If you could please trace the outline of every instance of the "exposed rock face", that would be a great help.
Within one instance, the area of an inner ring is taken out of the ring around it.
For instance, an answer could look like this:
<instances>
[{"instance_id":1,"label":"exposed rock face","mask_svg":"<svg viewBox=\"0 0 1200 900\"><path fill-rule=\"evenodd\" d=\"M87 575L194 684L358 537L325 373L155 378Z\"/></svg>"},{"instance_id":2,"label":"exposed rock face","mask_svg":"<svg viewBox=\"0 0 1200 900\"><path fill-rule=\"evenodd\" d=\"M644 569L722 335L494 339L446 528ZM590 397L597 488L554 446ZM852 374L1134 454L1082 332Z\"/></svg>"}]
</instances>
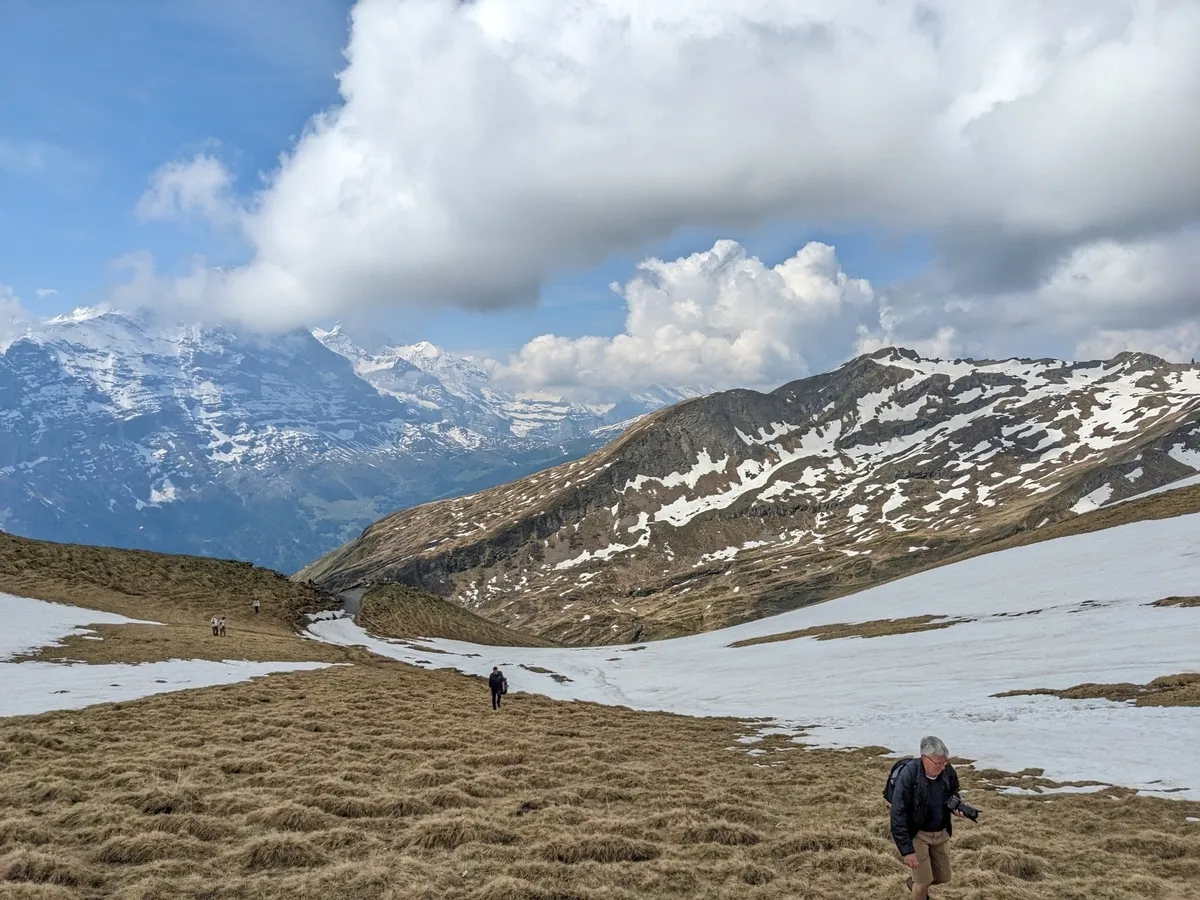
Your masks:
<instances>
[{"instance_id":1,"label":"exposed rock face","mask_svg":"<svg viewBox=\"0 0 1200 900\"><path fill-rule=\"evenodd\" d=\"M737 389L681 403L644 418L616 441L589 456L485 492L403 511L369 526L361 536L297 573L331 589L391 581L428 589L500 622L561 640L596 643L648 639L714 628L811 602L926 566L981 542L1060 520L1183 477L1200 469L1200 368L1130 353L1105 362L924 360L907 351L890 349L851 361L836 371L784 385L768 395Z\"/></svg>"}]
</instances>

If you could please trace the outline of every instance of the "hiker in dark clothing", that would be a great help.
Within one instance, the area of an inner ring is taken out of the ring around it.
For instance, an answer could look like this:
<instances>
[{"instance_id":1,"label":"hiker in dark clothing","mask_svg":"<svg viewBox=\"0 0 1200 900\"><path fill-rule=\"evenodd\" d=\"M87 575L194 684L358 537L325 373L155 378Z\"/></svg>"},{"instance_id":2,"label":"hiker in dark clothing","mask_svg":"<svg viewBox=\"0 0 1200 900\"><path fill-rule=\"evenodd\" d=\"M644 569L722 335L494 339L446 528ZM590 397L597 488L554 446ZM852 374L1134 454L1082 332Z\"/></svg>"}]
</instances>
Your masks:
<instances>
[{"instance_id":1,"label":"hiker in dark clothing","mask_svg":"<svg viewBox=\"0 0 1200 900\"><path fill-rule=\"evenodd\" d=\"M507 692L507 682L505 677L498 667L494 667L488 679L492 700L492 708L495 710L500 708L502 695Z\"/></svg>"},{"instance_id":2,"label":"hiker in dark clothing","mask_svg":"<svg viewBox=\"0 0 1200 900\"><path fill-rule=\"evenodd\" d=\"M946 884L952 879L948 845L952 832L952 816L963 816L962 810L948 808L947 802L958 797L960 787L957 772L948 764L949 753L944 743L938 737L926 736L920 741L921 756L904 764L898 771L891 803L890 832L904 863L913 872L906 882L914 900L928 900L930 887L935 884Z\"/></svg>"}]
</instances>

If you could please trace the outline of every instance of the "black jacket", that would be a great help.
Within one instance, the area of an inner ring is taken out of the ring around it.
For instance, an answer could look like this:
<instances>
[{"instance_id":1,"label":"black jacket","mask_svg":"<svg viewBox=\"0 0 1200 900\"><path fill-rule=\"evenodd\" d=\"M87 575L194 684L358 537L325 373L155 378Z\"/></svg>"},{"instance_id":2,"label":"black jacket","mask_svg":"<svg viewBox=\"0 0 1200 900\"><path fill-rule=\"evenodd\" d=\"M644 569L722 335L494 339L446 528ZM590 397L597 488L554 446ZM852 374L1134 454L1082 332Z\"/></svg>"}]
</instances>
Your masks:
<instances>
[{"instance_id":1,"label":"black jacket","mask_svg":"<svg viewBox=\"0 0 1200 900\"><path fill-rule=\"evenodd\" d=\"M913 840L920 827L928 808L930 785L940 779L944 784L946 796L957 796L960 790L959 779L953 767L948 764L935 781L925 777L922 761L918 758L903 766L897 776L891 807L891 835L902 856L914 853ZM947 809L946 826L948 833L952 834L952 816Z\"/></svg>"},{"instance_id":2,"label":"black jacket","mask_svg":"<svg viewBox=\"0 0 1200 900\"><path fill-rule=\"evenodd\" d=\"M500 693L502 690L504 685L505 679L502 673L498 672L494 672L489 675L489 687L493 693Z\"/></svg>"}]
</instances>

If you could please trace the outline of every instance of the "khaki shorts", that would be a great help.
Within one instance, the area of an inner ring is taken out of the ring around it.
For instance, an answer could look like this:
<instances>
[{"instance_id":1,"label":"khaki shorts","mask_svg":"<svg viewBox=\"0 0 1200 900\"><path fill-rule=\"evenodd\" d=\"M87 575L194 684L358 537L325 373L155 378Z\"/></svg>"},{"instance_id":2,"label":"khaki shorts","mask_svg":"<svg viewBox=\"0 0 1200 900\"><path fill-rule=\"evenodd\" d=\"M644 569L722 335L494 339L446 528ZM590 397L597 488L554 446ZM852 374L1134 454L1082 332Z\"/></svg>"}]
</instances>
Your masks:
<instances>
[{"instance_id":1,"label":"khaki shorts","mask_svg":"<svg viewBox=\"0 0 1200 900\"><path fill-rule=\"evenodd\" d=\"M918 861L918 866L912 873L914 884L929 886L950 882L952 873L948 847L949 835L946 830L934 833L919 830L914 839L914 848Z\"/></svg>"}]
</instances>

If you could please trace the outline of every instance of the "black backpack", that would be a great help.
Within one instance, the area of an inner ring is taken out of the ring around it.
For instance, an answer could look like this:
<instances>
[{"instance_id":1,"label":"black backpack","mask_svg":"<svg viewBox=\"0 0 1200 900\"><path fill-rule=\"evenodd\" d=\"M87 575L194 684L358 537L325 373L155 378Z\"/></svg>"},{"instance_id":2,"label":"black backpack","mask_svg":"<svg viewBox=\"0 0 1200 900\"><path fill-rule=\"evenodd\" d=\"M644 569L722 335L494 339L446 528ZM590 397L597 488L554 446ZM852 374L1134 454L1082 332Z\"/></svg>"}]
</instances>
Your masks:
<instances>
[{"instance_id":1,"label":"black backpack","mask_svg":"<svg viewBox=\"0 0 1200 900\"><path fill-rule=\"evenodd\" d=\"M893 764L883 791L883 796L889 803L892 802L896 782L899 776L902 767L915 760L910 755L899 759Z\"/></svg>"}]
</instances>

